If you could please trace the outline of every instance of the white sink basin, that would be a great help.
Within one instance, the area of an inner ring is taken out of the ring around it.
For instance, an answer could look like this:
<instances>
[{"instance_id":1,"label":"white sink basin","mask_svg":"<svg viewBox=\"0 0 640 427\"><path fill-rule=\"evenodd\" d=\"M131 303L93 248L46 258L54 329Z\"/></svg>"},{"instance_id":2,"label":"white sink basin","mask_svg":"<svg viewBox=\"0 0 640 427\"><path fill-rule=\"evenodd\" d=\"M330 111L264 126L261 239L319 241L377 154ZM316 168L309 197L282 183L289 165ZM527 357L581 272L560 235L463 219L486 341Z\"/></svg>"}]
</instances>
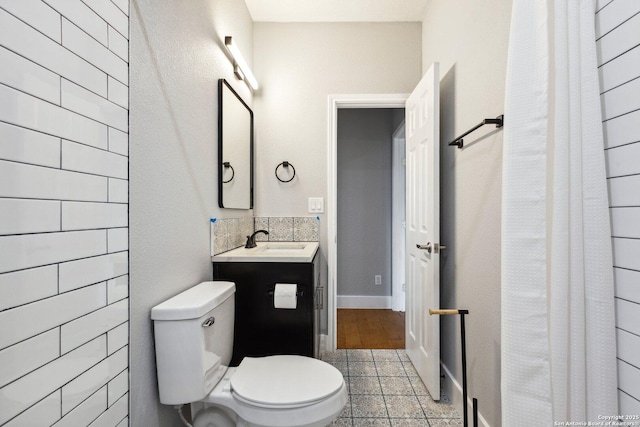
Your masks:
<instances>
[{"instance_id":1,"label":"white sink basin","mask_svg":"<svg viewBox=\"0 0 640 427\"><path fill-rule=\"evenodd\" d=\"M286 242L271 242L263 245L258 245L258 251L264 253L272 252L289 251L298 251L303 250L307 247L308 243Z\"/></svg>"},{"instance_id":2,"label":"white sink basin","mask_svg":"<svg viewBox=\"0 0 640 427\"><path fill-rule=\"evenodd\" d=\"M290 262L299 263L312 262L318 248L318 242L258 242L256 248L246 249L242 247L211 257L213 262Z\"/></svg>"}]
</instances>

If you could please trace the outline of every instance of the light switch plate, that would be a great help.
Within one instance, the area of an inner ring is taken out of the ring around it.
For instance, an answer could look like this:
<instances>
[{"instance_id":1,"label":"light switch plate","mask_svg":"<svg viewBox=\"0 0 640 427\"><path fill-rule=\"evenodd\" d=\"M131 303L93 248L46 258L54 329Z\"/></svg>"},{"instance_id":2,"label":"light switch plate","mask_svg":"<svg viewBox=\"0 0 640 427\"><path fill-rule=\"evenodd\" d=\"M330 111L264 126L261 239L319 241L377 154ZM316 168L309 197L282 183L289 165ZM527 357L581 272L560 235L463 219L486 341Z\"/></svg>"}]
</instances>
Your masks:
<instances>
[{"instance_id":1,"label":"light switch plate","mask_svg":"<svg viewBox=\"0 0 640 427\"><path fill-rule=\"evenodd\" d=\"M320 197L311 197L309 198L308 199L308 212L311 213L324 213L324 199Z\"/></svg>"}]
</instances>

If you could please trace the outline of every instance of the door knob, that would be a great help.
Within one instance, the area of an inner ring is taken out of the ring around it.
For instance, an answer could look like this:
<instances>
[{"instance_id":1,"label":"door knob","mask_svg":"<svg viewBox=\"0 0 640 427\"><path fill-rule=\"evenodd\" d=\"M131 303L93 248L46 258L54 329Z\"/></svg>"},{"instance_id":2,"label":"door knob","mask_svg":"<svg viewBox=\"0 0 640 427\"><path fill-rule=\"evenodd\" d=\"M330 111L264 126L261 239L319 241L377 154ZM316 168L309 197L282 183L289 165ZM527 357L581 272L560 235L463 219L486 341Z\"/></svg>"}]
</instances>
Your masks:
<instances>
[{"instance_id":1,"label":"door knob","mask_svg":"<svg viewBox=\"0 0 640 427\"><path fill-rule=\"evenodd\" d=\"M431 253L433 249L435 253L439 253L441 250L445 250L447 246L437 244L437 243L433 245L429 242L425 245L423 245L417 244L416 247L421 250L425 250L429 253Z\"/></svg>"},{"instance_id":2,"label":"door knob","mask_svg":"<svg viewBox=\"0 0 640 427\"><path fill-rule=\"evenodd\" d=\"M416 245L417 249L424 250L425 250L429 253L433 252L432 251L432 246L430 242L429 241L426 245L422 245L418 244Z\"/></svg>"}]
</instances>

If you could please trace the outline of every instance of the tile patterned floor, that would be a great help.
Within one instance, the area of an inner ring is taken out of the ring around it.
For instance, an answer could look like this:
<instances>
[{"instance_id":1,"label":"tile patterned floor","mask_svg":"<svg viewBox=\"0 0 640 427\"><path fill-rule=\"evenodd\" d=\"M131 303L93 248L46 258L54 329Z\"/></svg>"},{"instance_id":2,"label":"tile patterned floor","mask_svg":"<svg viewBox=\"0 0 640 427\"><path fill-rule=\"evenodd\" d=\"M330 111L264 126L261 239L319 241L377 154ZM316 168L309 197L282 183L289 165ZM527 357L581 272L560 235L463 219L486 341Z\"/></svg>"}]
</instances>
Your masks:
<instances>
[{"instance_id":1,"label":"tile patterned floor","mask_svg":"<svg viewBox=\"0 0 640 427\"><path fill-rule=\"evenodd\" d=\"M333 365L341 371L349 387L349 401L338 419L333 422L330 426L350 426L355 427L366 426L375 427L379 426L394 427L429 427L462 426L462 420L446 395L442 395L439 402L433 401L406 354L405 350L338 350L330 353L322 353L321 359Z\"/></svg>"}]
</instances>

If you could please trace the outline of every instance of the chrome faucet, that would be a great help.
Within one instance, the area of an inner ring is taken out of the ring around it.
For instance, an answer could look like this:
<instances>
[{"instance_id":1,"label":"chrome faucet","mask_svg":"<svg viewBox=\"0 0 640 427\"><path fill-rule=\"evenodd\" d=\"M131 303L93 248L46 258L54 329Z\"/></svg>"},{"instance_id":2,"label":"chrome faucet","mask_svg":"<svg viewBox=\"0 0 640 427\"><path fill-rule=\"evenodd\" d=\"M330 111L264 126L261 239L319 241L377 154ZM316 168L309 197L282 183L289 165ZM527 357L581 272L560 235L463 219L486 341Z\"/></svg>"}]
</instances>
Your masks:
<instances>
[{"instance_id":1,"label":"chrome faucet","mask_svg":"<svg viewBox=\"0 0 640 427\"><path fill-rule=\"evenodd\" d=\"M256 230L251 236L247 236L247 241L245 245L245 248L255 248L257 245L255 240L255 236L259 233L263 233L266 235L270 234L265 230Z\"/></svg>"}]
</instances>

